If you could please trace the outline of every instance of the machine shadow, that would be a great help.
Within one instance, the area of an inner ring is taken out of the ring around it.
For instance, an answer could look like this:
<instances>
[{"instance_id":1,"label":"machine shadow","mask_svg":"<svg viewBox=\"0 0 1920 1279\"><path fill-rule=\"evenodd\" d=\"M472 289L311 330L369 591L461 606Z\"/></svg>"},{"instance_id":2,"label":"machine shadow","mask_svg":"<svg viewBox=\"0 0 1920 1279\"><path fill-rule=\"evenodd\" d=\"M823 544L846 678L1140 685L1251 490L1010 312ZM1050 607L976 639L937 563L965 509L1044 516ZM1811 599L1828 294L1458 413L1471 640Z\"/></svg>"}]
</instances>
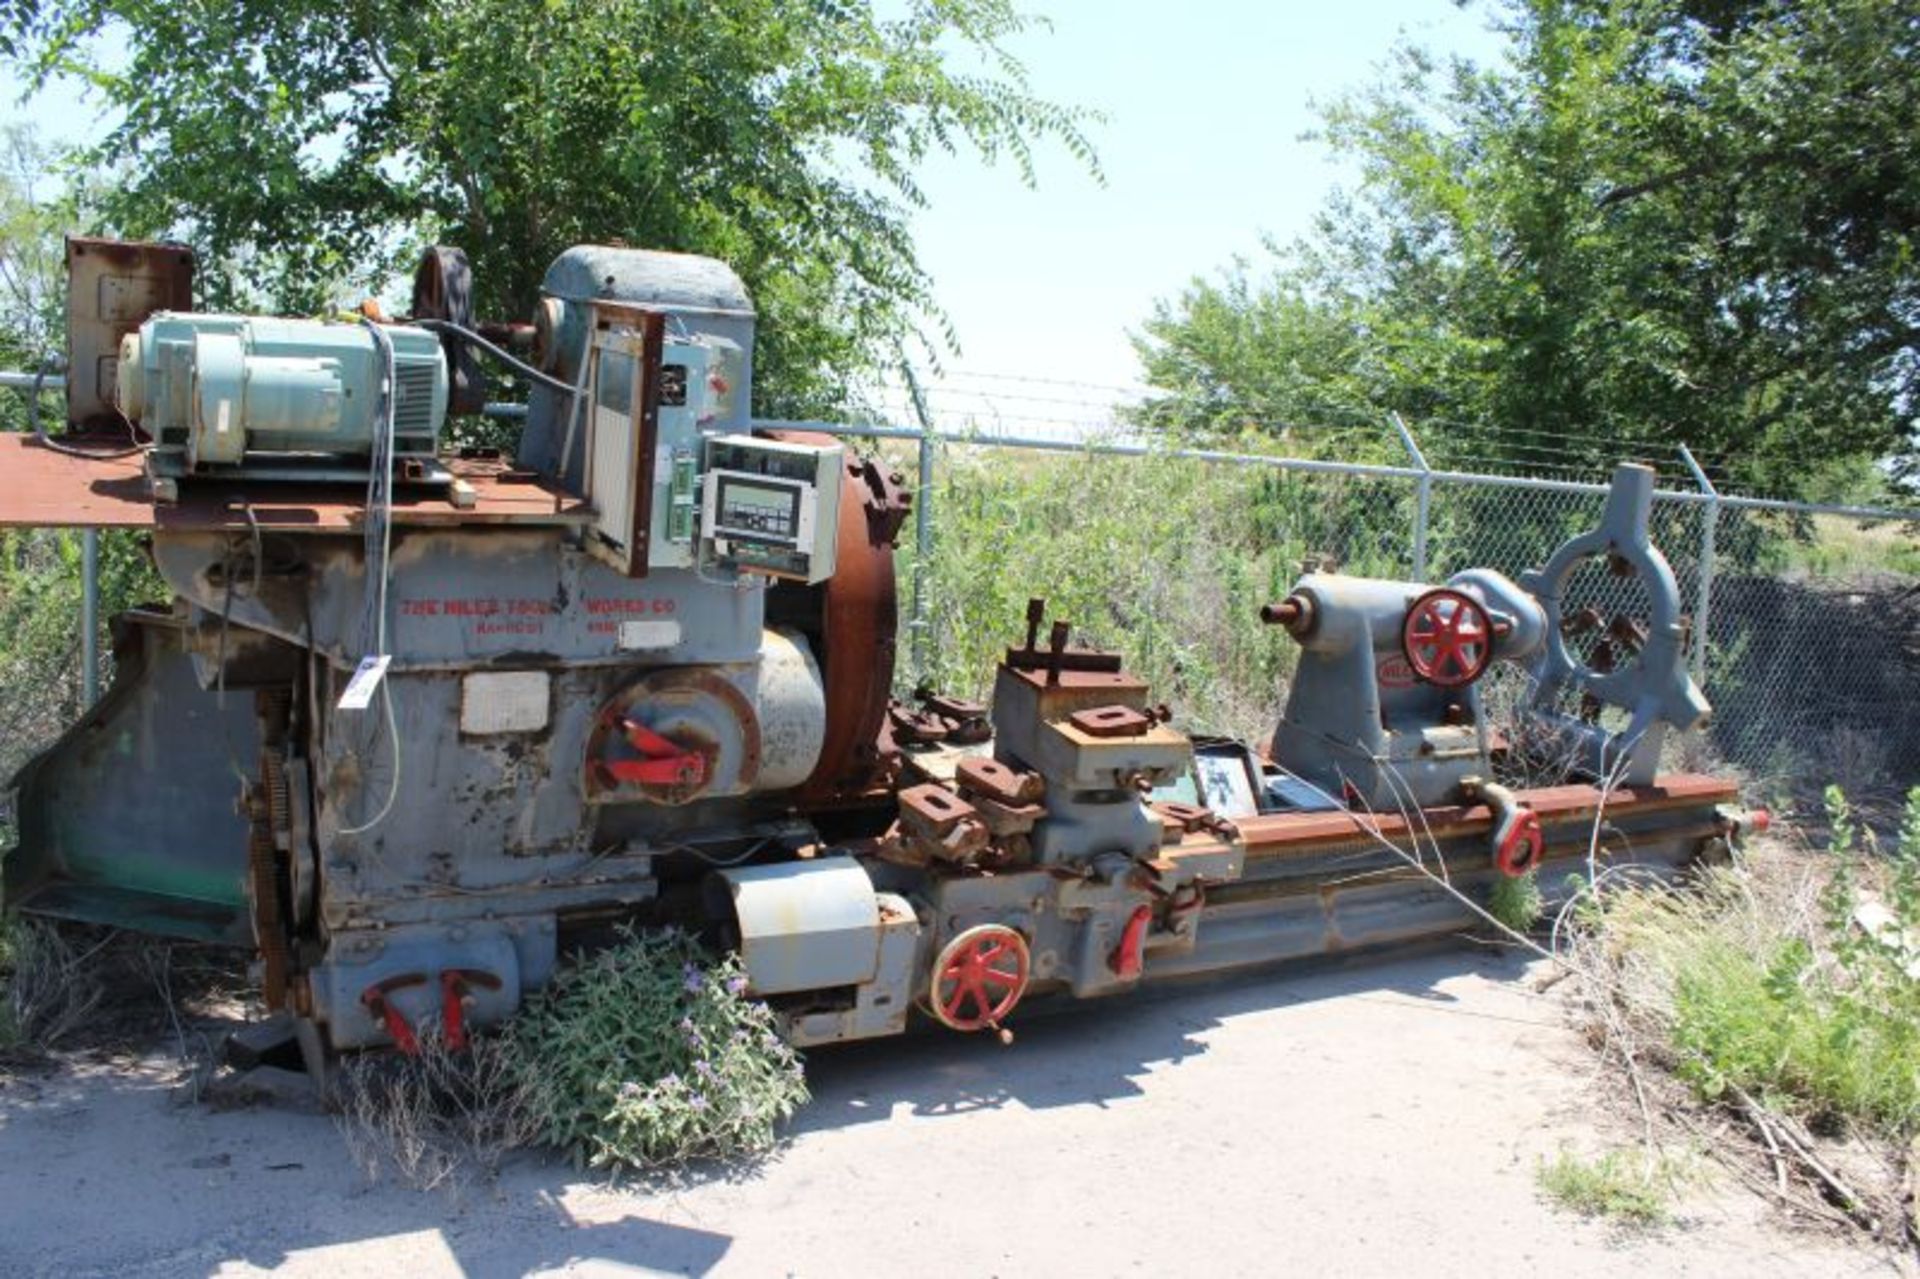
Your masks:
<instances>
[{"instance_id":1,"label":"machine shadow","mask_svg":"<svg viewBox=\"0 0 1920 1279\"><path fill-rule=\"evenodd\" d=\"M639 1212L611 1221L584 1222L572 1219L561 1204L551 1202L552 1220L528 1222L511 1232L492 1231L468 1244L468 1234L430 1192L408 1196L420 1202L412 1226L389 1232L378 1230L320 1232L292 1247L242 1248L233 1260L268 1269L288 1265L293 1251L433 1230L465 1279L515 1279L528 1274L562 1271L574 1266L597 1263L640 1271L698 1276L712 1271L733 1245L730 1235L650 1219Z\"/></svg>"},{"instance_id":2,"label":"machine shadow","mask_svg":"<svg viewBox=\"0 0 1920 1279\"><path fill-rule=\"evenodd\" d=\"M794 1136L888 1119L902 1107L915 1116L954 1116L1016 1104L1031 1109L1107 1104L1142 1094L1140 1079L1152 1069L1211 1051L1205 1035L1235 1017L1335 998L1389 994L1447 1005L1458 1001L1440 983L1468 975L1509 982L1524 976L1527 960L1515 951L1471 945L1458 938L1442 938L1417 946L1287 961L1218 976L1195 976L1103 1000L1079 1001L1064 999L1017 1012L1014 1043L1004 1046L989 1035L958 1036L927 1025L902 1039L864 1042L810 1052L807 1071L814 1098L791 1125Z\"/></svg>"},{"instance_id":3,"label":"machine shadow","mask_svg":"<svg viewBox=\"0 0 1920 1279\"><path fill-rule=\"evenodd\" d=\"M0 1124L27 1141L30 1129L85 1157L86 1181L75 1202L127 1204L127 1230L146 1231L170 1217L168 1179L188 1175L224 1187L210 1216L159 1227L165 1240L140 1236L147 1245L196 1254L210 1237L222 1241L223 1259L272 1269L334 1245L387 1239L416 1258L422 1246L477 1279L601 1262L699 1276L724 1263L735 1241L726 1233L677 1222L676 1191L782 1175L783 1160L810 1136L903 1117L940 1119L1005 1108L1107 1107L1142 1095L1148 1073L1214 1051L1211 1033L1236 1018L1330 1000L1387 998L1457 1005L1447 986L1463 977L1511 983L1526 973L1525 956L1456 941L1291 963L1225 976L1172 982L1108 1001L1035 1006L1018 1014L1014 1044L938 1031L811 1052L807 1062L814 1098L789 1127L784 1148L756 1163L697 1166L615 1188L549 1154L515 1156L491 1179L476 1177L456 1191L420 1192L362 1178L331 1117L288 1097L225 1108L198 1106L191 1145L181 1145L178 1100L151 1078L98 1073L83 1078L51 1076L0 1095ZM57 1234L80 1225L55 1196L46 1226Z\"/></svg>"}]
</instances>

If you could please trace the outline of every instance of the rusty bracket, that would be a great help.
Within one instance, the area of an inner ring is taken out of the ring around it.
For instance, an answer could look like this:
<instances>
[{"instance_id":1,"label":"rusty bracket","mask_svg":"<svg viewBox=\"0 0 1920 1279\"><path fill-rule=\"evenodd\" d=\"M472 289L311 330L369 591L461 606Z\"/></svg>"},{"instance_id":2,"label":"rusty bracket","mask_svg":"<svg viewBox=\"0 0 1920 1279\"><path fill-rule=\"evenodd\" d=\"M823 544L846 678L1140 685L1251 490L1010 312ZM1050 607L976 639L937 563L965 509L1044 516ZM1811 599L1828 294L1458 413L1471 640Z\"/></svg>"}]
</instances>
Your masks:
<instances>
[{"instance_id":1,"label":"rusty bracket","mask_svg":"<svg viewBox=\"0 0 1920 1279\"><path fill-rule=\"evenodd\" d=\"M1019 771L1000 761L988 757L971 756L962 759L956 766L956 778L963 791L973 796L985 797L1004 805L1027 805L1036 803L1044 797L1046 781L1039 773Z\"/></svg>"},{"instance_id":2,"label":"rusty bracket","mask_svg":"<svg viewBox=\"0 0 1920 1279\"><path fill-rule=\"evenodd\" d=\"M988 825L974 806L937 783L928 783L900 792L898 802L904 839L909 847L927 857L967 864L987 849L991 836Z\"/></svg>"},{"instance_id":3,"label":"rusty bracket","mask_svg":"<svg viewBox=\"0 0 1920 1279\"><path fill-rule=\"evenodd\" d=\"M900 531L912 509L913 496L904 489L904 478L899 472L883 469L876 457L850 459L847 465L849 473L859 486L871 544L878 546L895 546Z\"/></svg>"},{"instance_id":4,"label":"rusty bracket","mask_svg":"<svg viewBox=\"0 0 1920 1279\"><path fill-rule=\"evenodd\" d=\"M1232 842L1240 838L1239 830L1231 821L1202 806L1176 801L1164 801L1151 805L1154 811L1183 834L1208 833L1225 842Z\"/></svg>"},{"instance_id":5,"label":"rusty bracket","mask_svg":"<svg viewBox=\"0 0 1920 1279\"><path fill-rule=\"evenodd\" d=\"M1154 726L1155 720L1150 715L1123 705L1112 705L1076 711L1068 717L1069 724L1087 736L1104 739L1139 736L1147 732Z\"/></svg>"}]
</instances>

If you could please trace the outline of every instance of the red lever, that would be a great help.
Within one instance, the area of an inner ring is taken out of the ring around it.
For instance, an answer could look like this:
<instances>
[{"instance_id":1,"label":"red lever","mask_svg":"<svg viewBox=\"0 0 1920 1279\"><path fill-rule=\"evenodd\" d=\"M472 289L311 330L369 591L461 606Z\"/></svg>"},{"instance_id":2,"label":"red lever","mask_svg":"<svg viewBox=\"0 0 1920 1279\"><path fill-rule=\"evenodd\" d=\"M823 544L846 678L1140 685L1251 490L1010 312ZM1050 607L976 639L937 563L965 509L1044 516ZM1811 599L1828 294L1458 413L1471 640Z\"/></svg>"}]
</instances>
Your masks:
<instances>
[{"instance_id":1,"label":"red lever","mask_svg":"<svg viewBox=\"0 0 1920 1279\"><path fill-rule=\"evenodd\" d=\"M1131 980L1139 977L1143 969L1143 953L1145 936L1152 919L1152 908L1142 904L1132 912L1124 928L1120 942L1109 959L1110 967L1121 980Z\"/></svg>"},{"instance_id":2,"label":"red lever","mask_svg":"<svg viewBox=\"0 0 1920 1279\"><path fill-rule=\"evenodd\" d=\"M426 979L423 975L415 973L388 978L365 989L359 999L372 1014L381 1019L396 1048L404 1055L413 1056L418 1054L419 1048L417 1037L403 1015L388 996L394 991L406 987L425 984Z\"/></svg>"},{"instance_id":3,"label":"red lever","mask_svg":"<svg viewBox=\"0 0 1920 1279\"><path fill-rule=\"evenodd\" d=\"M634 720L624 719L619 723L629 745L644 757L638 760L604 760L599 763L607 776L618 782L673 786L697 786L706 779L707 763L705 755L696 750L687 749Z\"/></svg>"},{"instance_id":4,"label":"red lever","mask_svg":"<svg viewBox=\"0 0 1920 1279\"><path fill-rule=\"evenodd\" d=\"M501 989L501 980L489 972L471 969L448 969L441 973L443 1033L449 1050L462 1051L468 1046L464 1021L466 1009L471 997L469 992L475 987L491 990Z\"/></svg>"}]
</instances>

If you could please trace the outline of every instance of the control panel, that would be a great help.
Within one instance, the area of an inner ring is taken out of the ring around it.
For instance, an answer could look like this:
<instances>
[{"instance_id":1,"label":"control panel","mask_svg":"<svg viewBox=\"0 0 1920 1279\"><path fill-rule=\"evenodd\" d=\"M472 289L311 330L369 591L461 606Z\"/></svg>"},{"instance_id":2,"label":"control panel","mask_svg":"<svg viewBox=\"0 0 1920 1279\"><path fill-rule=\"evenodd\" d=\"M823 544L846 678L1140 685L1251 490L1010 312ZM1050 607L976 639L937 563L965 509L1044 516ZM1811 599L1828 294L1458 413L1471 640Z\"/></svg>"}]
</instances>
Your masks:
<instances>
[{"instance_id":1,"label":"control panel","mask_svg":"<svg viewBox=\"0 0 1920 1279\"><path fill-rule=\"evenodd\" d=\"M706 439L701 528L702 545L718 566L815 583L830 577L834 571L843 448L839 445L809 445L726 434Z\"/></svg>"}]
</instances>

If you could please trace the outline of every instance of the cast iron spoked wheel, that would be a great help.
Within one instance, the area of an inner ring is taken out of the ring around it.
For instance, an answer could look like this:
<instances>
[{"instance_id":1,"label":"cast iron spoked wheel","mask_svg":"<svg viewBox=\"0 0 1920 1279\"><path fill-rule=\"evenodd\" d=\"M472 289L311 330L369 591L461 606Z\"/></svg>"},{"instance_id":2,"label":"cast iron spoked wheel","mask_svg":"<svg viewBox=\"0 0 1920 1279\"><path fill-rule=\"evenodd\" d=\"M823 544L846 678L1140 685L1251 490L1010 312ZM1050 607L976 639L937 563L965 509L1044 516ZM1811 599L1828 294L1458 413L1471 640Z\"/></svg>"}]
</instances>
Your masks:
<instances>
[{"instance_id":1,"label":"cast iron spoked wheel","mask_svg":"<svg viewBox=\"0 0 1920 1279\"><path fill-rule=\"evenodd\" d=\"M1016 931L1003 925L985 924L964 930L944 947L935 961L930 999L932 1013L944 1026L968 1033L996 1026L1014 1010L1024 993L1031 967L1027 941Z\"/></svg>"},{"instance_id":2,"label":"cast iron spoked wheel","mask_svg":"<svg viewBox=\"0 0 1920 1279\"><path fill-rule=\"evenodd\" d=\"M1409 609L1402 630L1403 648L1409 664L1418 677L1441 688L1453 688L1471 684L1484 673L1492 659L1492 623L1484 607L1470 596L1450 588L1436 588L1417 598Z\"/></svg>"}]
</instances>

